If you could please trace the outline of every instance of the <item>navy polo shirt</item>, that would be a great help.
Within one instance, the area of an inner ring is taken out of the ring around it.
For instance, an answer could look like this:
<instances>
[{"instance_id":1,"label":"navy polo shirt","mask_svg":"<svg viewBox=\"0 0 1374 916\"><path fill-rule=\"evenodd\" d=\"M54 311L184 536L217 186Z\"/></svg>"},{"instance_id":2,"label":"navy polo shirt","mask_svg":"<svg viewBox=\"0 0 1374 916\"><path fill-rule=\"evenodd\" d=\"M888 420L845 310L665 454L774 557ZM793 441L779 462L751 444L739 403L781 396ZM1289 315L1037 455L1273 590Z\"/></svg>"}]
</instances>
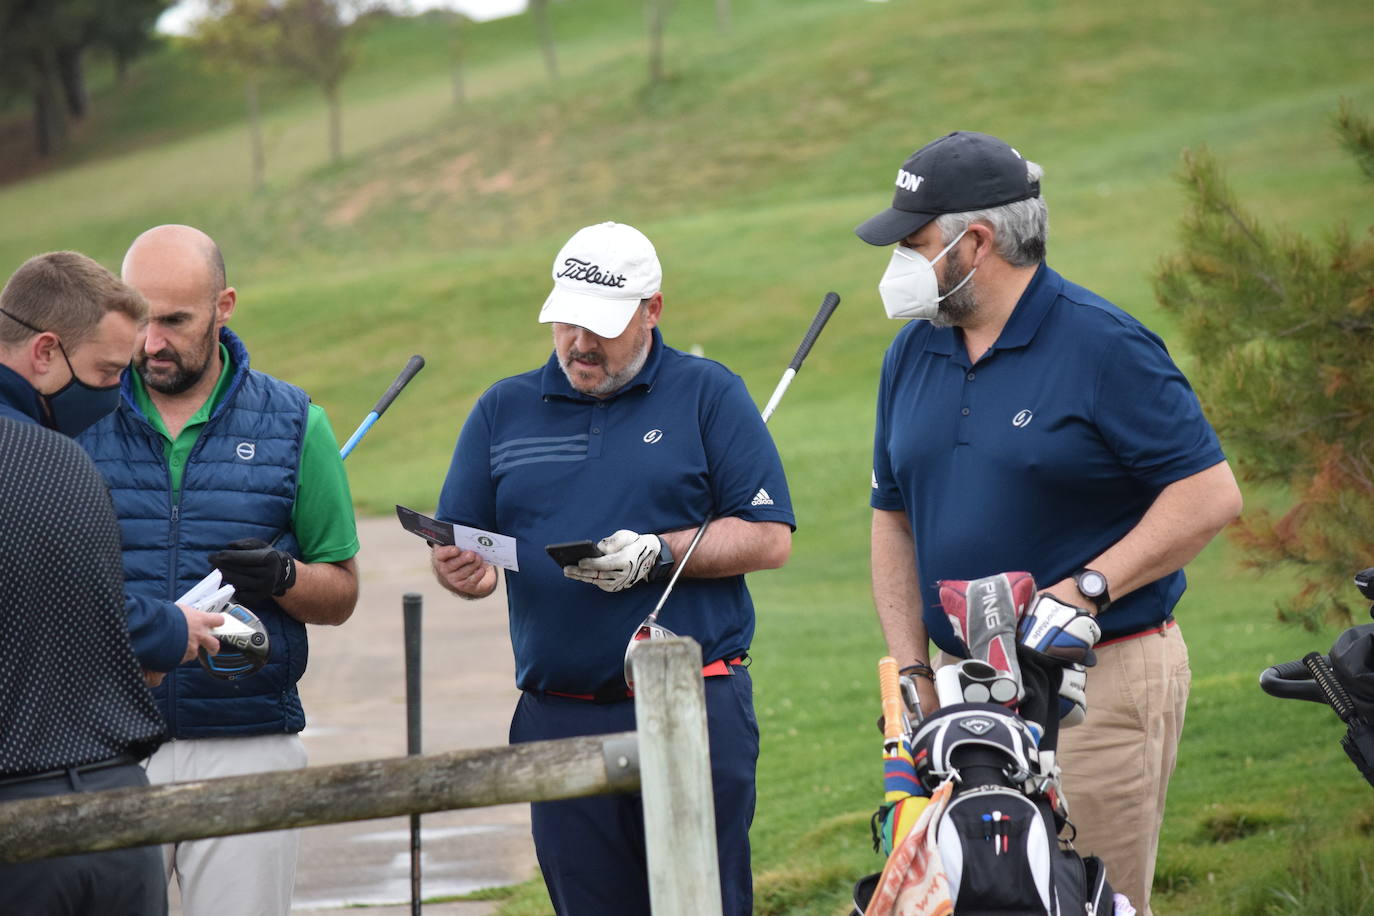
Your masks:
<instances>
[{"instance_id":1,"label":"navy polo shirt","mask_svg":"<svg viewBox=\"0 0 1374 916\"><path fill-rule=\"evenodd\" d=\"M901 329L885 356L878 397L871 506L905 513L912 524L927 633L942 650L960 655L963 651L938 603L938 580L978 578L1007 571L1028 570L1041 588L1054 584L1099 555L1136 525L1164 486L1224 461L1220 445L1193 392L1158 337L1125 312L1041 264L994 345L973 366L956 330L914 320ZM1115 600L1100 620L1104 639L1135 633L1166 621L1185 588L1181 570Z\"/></svg>"},{"instance_id":2,"label":"navy polo shirt","mask_svg":"<svg viewBox=\"0 0 1374 916\"><path fill-rule=\"evenodd\" d=\"M580 393L570 385L553 354L545 367L497 382L481 396L462 429L439 501L437 518L517 537L518 571L505 573L517 684L523 689L586 693L623 681L624 652L629 638L660 597L667 583L644 583L615 594L567 578L544 550L546 544L585 539L597 541L623 528L646 534L696 528L707 513L795 525L780 456L742 380L720 364L666 347L655 328L650 356L634 380L614 396L599 400ZM675 633L697 639L706 661L740 656L749 649L754 627L753 605L743 576L714 579L690 578L690 565L660 614L660 623Z\"/></svg>"}]
</instances>

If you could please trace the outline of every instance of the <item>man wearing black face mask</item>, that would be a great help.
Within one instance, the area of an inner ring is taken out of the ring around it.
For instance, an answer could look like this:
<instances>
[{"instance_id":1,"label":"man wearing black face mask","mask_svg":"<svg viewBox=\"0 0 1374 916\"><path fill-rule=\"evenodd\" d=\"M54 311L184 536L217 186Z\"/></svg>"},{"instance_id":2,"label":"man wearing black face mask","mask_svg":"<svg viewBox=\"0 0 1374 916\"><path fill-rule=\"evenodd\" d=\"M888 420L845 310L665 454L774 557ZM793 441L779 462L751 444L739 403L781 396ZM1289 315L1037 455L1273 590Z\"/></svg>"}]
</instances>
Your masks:
<instances>
[{"instance_id":1,"label":"man wearing black face mask","mask_svg":"<svg viewBox=\"0 0 1374 916\"><path fill-rule=\"evenodd\" d=\"M227 327L239 299L227 282L221 250L208 235L190 226L169 225L152 228L136 238L123 260L123 279L147 298L151 315L122 384L119 408L80 437L112 489L124 536L125 579L130 594L165 600L182 594L215 567L236 590L235 599L259 615L269 635L270 657L263 669L232 681L217 679L193 662L171 669L153 694L173 738L149 761L148 774L154 784L304 767L307 755L298 735L306 723L296 684L307 666L307 624L341 625L352 614L357 597L357 535L348 484L329 419L303 390L251 368L245 343ZM176 843L164 849L168 879L175 871L187 916L267 916L289 912L296 857L295 830Z\"/></svg>"},{"instance_id":2,"label":"man wearing black face mask","mask_svg":"<svg viewBox=\"0 0 1374 916\"><path fill-rule=\"evenodd\" d=\"M145 300L92 260L75 252L55 252L29 259L0 291L0 532L0 790L0 802L148 784L138 761L159 746L165 729L143 682L130 642L125 613L118 526L106 486L87 455L68 437L113 408L110 396L133 350L136 334L148 317ZM0 913L140 915L166 913L158 848L146 847L0 866Z\"/></svg>"},{"instance_id":3,"label":"man wearing black face mask","mask_svg":"<svg viewBox=\"0 0 1374 916\"><path fill-rule=\"evenodd\" d=\"M868 244L896 247L878 289L888 317L908 320L886 352L879 389L872 480L872 573L875 604L891 655L914 671L925 711L935 708L929 642L951 657L967 651L941 606L939 580L974 580L1004 572L1029 571L1044 591L1022 618L1026 643L1051 623L1096 651L1097 665L1087 670L1085 723L1060 734L1058 754L1079 848L1105 859L1110 882L1147 916L1158 838L1191 678L1186 649L1173 614L1186 585L1182 569L1241 509L1241 493L1196 397L1157 336L1107 300L1061 277L1045 263L1048 217L1040 186L1042 169L995 136L959 131L933 141L910 156L898 171L892 206L860 225L855 232ZM1082 688L1060 695L1081 704Z\"/></svg>"}]
</instances>

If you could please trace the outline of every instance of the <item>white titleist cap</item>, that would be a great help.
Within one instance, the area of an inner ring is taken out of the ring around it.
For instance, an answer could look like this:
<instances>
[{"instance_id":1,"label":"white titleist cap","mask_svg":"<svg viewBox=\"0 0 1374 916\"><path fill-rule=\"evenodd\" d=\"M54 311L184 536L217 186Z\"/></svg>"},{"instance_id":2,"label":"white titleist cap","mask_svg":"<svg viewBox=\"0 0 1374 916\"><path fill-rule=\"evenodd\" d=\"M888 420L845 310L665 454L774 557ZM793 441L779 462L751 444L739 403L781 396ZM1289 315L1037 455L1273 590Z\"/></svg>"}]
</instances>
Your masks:
<instances>
[{"instance_id":1,"label":"white titleist cap","mask_svg":"<svg viewBox=\"0 0 1374 916\"><path fill-rule=\"evenodd\" d=\"M554 285L539 314L540 323L560 322L582 327L603 338L616 338L622 334L642 300L660 291L662 272L656 252L650 240L633 227L612 221L582 228L565 244L556 257L552 270Z\"/></svg>"}]
</instances>

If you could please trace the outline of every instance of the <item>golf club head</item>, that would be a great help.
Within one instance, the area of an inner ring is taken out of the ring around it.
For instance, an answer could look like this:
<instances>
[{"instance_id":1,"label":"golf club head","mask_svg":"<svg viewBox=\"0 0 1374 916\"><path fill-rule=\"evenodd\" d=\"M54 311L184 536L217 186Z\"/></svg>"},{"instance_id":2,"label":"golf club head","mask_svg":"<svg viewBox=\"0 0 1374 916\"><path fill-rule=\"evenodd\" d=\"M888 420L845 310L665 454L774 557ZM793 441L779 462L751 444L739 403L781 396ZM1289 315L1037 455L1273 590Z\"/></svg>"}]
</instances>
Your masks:
<instances>
[{"instance_id":1,"label":"golf club head","mask_svg":"<svg viewBox=\"0 0 1374 916\"><path fill-rule=\"evenodd\" d=\"M218 654L211 656L202 648L197 652L201 665L209 674L219 679L234 680L253 674L265 665L269 656L270 646L267 632L260 619L243 605L231 603L221 611L225 617L225 622L211 631L220 641L221 648Z\"/></svg>"},{"instance_id":2,"label":"golf club head","mask_svg":"<svg viewBox=\"0 0 1374 916\"><path fill-rule=\"evenodd\" d=\"M899 686L906 717L906 727L905 731L909 734L922 722L924 717L921 708L915 678L903 674L899 679Z\"/></svg>"},{"instance_id":3,"label":"golf club head","mask_svg":"<svg viewBox=\"0 0 1374 916\"><path fill-rule=\"evenodd\" d=\"M633 678L631 657L636 647L644 640L672 638L677 635L664 627L647 620L639 626L627 645L624 662L624 678L627 686L633 689Z\"/></svg>"}]
</instances>

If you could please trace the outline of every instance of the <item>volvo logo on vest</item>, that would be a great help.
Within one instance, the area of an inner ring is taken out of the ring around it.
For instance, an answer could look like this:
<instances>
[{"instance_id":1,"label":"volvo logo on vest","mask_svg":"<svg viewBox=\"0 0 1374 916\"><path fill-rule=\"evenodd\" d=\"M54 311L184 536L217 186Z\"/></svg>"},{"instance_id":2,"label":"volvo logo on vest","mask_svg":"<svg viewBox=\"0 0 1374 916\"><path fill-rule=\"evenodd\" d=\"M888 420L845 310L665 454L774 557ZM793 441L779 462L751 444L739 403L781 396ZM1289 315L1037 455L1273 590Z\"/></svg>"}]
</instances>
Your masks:
<instances>
[{"instance_id":1,"label":"volvo logo on vest","mask_svg":"<svg viewBox=\"0 0 1374 916\"><path fill-rule=\"evenodd\" d=\"M900 168L895 182L897 187L910 192L915 192L924 181L923 176L919 176Z\"/></svg>"},{"instance_id":2,"label":"volvo logo on vest","mask_svg":"<svg viewBox=\"0 0 1374 916\"><path fill-rule=\"evenodd\" d=\"M236 448L236 453L239 458L245 461L251 461L255 456L255 444L250 442L240 442Z\"/></svg>"}]
</instances>

